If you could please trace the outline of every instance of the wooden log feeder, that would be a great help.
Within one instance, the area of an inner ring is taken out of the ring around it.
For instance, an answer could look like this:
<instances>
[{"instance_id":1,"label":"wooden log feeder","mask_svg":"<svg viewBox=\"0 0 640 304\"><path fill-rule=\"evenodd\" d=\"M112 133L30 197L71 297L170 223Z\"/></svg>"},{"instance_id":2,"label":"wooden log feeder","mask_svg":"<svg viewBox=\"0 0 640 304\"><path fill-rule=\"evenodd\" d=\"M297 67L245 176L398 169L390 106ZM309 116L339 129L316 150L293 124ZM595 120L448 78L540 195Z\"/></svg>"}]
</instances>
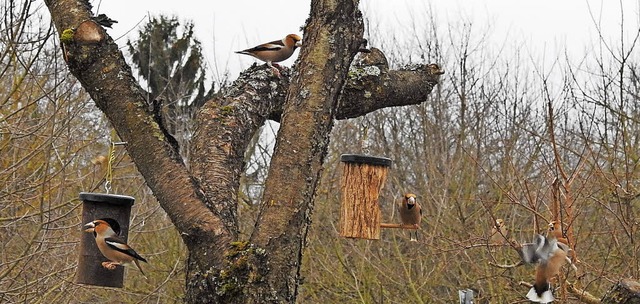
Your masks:
<instances>
[{"instance_id":1,"label":"wooden log feeder","mask_svg":"<svg viewBox=\"0 0 640 304\"><path fill-rule=\"evenodd\" d=\"M378 202L379 194L385 182L389 167L391 164L391 159L382 157L378 157L350 154L345 154L341 155L342 167L341 192L340 231L341 237L353 238L372 239L376 240L380 239L381 219L379 203Z\"/></svg>"},{"instance_id":2,"label":"wooden log feeder","mask_svg":"<svg viewBox=\"0 0 640 304\"><path fill-rule=\"evenodd\" d=\"M78 284L83 284L107 287L123 288L124 266L118 266L113 270L106 269L102 266L102 262L108 261L99 250L96 244L94 234L85 232L83 226L81 234L78 265L74 282ZM123 240L127 241L130 222L131 207L134 203L134 198L129 196L109 194L93 193L84 193L80 193L80 198L83 202L82 217L82 225L97 219L112 219L116 221L119 227L113 227L115 223L109 223Z\"/></svg>"}]
</instances>

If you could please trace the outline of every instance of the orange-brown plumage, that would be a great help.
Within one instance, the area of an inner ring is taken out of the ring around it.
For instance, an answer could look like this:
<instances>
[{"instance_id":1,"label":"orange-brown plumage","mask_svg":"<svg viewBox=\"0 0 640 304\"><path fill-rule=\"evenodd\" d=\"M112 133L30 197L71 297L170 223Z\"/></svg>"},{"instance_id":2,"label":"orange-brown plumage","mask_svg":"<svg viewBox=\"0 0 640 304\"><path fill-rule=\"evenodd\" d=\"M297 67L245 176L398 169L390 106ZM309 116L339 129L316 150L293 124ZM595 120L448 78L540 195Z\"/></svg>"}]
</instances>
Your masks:
<instances>
[{"instance_id":1,"label":"orange-brown plumage","mask_svg":"<svg viewBox=\"0 0 640 304\"><path fill-rule=\"evenodd\" d=\"M563 227L562 223L558 221L551 221L548 225L548 230L547 235L549 236L551 235L556 238L559 243L562 243L568 246L569 244L568 239L564 237Z\"/></svg>"},{"instance_id":2,"label":"orange-brown plumage","mask_svg":"<svg viewBox=\"0 0 640 304\"><path fill-rule=\"evenodd\" d=\"M279 76L279 72L277 68L274 67L274 63L283 61L289 58L294 52L296 48L301 46L301 37L295 34L289 34L283 39L261 44L252 48L247 49L240 51L236 51L236 53L241 54L249 55L258 59L266 62L268 66L274 69L274 73Z\"/></svg>"},{"instance_id":3,"label":"orange-brown plumage","mask_svg":"<svg viewBox=\"0 0 640 304\"><path fill-rule=\"evenodd\" d=\"M497 219L496 219L493 226L492 227L490 238L490 244L493 244L502 245L507 243L509 236L509 231L505 224L503 219L499 218Z\"/></svg>"},{"instance_id":4,"label":"orange-brown plumage","mask_svg":"<svg viewBox=\"0 0 640 304\"><path fill-rule=\"evenodd\" d=\"M536 267L535 281L533 286L527 294L527 298L533 302L548 303L554 300L553 294L550 289L550 282L553 277L559 274L561 268L567 260L567 252L559 247L557 241L554 236L544 237L538 234L534 243L523 247L523 258L526 263L539 263Z\"/></svg>"},{"instance_id":5,"label":"orange-brown plumage","mask_svg":"<svg viewBox=\"0 0 640 304\"><path fill-rule=\"evenodd\" d=\"M109 261L102 263L103 267L110 269L115 269L116 265L128 265L135 264L144 276L144 272L140 266L139 261L148 262L121 239L109 222L117 224L116 220L110 219L99 219L85 224L85 232L94 233L96 244L99 250Z\"/></svg>"},{"instance_id":6,"label":"orange-brown plumage","mask_svg":"<svg viewBox=\"0 0 640 304\"><path fill-rule=\"evenodd\" d=\"M422 212L420 204L417 202L417 198L415 194L407 193L403 197L398 203L398 209L401 221L403 225L409 225L414 226L418 228L421 222L422 218ZM417 229L414 234L410 233L411 241L417 241Z\"/></svg>"}]
</instances>

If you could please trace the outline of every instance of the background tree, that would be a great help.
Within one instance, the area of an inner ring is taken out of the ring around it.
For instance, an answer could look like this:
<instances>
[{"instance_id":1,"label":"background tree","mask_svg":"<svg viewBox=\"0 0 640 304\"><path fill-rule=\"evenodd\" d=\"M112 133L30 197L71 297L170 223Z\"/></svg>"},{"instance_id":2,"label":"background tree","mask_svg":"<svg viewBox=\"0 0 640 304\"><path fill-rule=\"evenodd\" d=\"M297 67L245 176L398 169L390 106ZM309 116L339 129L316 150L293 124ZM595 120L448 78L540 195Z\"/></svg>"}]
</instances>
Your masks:
<instances>
[{"instance_id":1,"label":"background tree","mask_svg":"<svg viewBox=\"0 0 640 304\"><path fill-rule=\"evenodd\" d=\"M151 107L159 107L155 111L161 116L163 124L169 133L175 137L178 142L181 154L186 160L189 149L189 140L193 133L193 124L196 112L207 100L211 99L213 92L213 87L205 91L205 75L206 68L201 51L201 44L194 36L193 23L187 22L182 28L177 18L160 15L159 17L154 17L138 31L138 38L134 41L127 41L128 50L133 64L139 75L147 84L148 95L147 99Z\"/></svg>"}]
</instances>

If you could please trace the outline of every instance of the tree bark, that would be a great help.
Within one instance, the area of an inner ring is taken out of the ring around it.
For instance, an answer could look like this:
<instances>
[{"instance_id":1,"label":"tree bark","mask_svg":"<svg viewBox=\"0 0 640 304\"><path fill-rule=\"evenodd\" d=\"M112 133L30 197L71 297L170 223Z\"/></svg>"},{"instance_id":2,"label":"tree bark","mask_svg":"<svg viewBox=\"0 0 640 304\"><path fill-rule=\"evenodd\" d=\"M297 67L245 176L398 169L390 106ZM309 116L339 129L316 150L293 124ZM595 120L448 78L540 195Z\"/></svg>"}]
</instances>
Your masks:
<instances>
[{"instance_id":1,"label":"tree bark","mask_svg":"<svg viewBox=\"0 0 640 304\"><path fill-rule=\"evenodd\" d=\"M258 300L294 302L297 296L300 276L299 272L303 249L313 207L313 198L326 153L337 104L349 67L363 40L364 25L357 0L345 1L316 0L311 2L311 14L304 29L303 47L286 99L280 127L265 187L263 201L251 242L267 250L269 254L269 271L264 283L254 290L252 300Z\"/></svg>"},{"instance_id":2,"label":"tree bark","mask_svg":"<svg viewBox=\"0 0 640 304\"><path fill-rule=\"evenodd\" d=\"M383 107L421 103L436 83L438 74L424 67L402 71L389 71L381 51L364 54L349 71L350 64L361 44L363 27L357 1L313 1L310 16L304 31L304 46L290 83L285 71L283 79L277 79L265 66L255 66L242 73L232 86L221 95L205 104L198 115L190 168L183 163L170 136L148 108L147 94L137 83L116 44L101 27L92 26L80 33L71 31L85 21L90 23L91 9L87 2L76 0L47 0L46 4L63 42L63 51L70 70L113 125L122 140L128 142L126 149L158 201L180 233L189 251L185 301L191 303L227 303L294 302L298 293L300 263L313 204L313 197L325 154L334 118L357 117ZM281 120L281 126L255 231L248 242L238 240L237 197L240 176L244 170L243 156L249 140L266 119Z\"/></svg>"},{"instance_id":3,"label":"tree bark","mask_svg":"<svg viewBox=\"0 0 640 304\"><path fill-rule=\"evenodd\" d=\"M606 304L620 303L635 304L640 304L640 284L636 281L628 279L623 279L613 286L611 290L603 297L601 303Z\"/></svg>"},{"instance_id":4,"label":"tree bark","mask_svg":"<svg viewBox=\"0 0 640 304\"><path fill-rule=\"evenodd\" d=\"M355 158L345 160L344 154L341 158L342 162L341 194L340 213L340 233L341 237L372 239L376 240L380 239L381 222L381 216L378 198L387 176L389 165L384 165L372 164L365 161L353 161Z\"/></svg>"}]
</instances>

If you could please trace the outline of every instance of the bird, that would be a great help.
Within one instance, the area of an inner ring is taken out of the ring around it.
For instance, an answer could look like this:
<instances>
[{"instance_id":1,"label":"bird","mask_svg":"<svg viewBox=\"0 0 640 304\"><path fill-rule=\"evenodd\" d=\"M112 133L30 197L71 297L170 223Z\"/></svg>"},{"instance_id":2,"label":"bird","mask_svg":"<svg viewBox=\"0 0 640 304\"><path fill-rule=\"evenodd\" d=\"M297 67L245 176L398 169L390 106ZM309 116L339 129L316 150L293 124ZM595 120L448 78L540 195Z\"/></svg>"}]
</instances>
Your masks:
<instances>
[{"instance_id":1,"label":"bird","mask_svg":"<svg viewBox=\"0 0 640 304\"><path fill-rule=\"evenodd\" d=\"M103 14L99 14L99 15L91 17L95 22L105 27L111 28L114 23L118 23L118 21L112 19L107 16L108 15Z\"/></svg>"},{"instance_id":2,"label":"bird","mask_svg":"<svg viewBox=\"0 0 640 304\"><path fill-rule=\"evenodd\" d=\"M402 199L398 201L398 209L401 221L403 225L409 225L413 226L417 229L421 222L422 216L422 212L420 204L417 202L416 195L411 193L406 193ZM410 241L417 241L417 230L416 230L413 235L410 231Z\"/></svg>"},{"instance_id":3,"label":"bird","mask_svg":"<svg viewBox=\"0 0 640 304\"><path fill-rule=\"evenodd\" d=\"M424 69L429 73L429 74L438 76L444 74L445 72L438 64L433 63L426 65Z\"/></svg>"},{"instance_id":4,"label":"bird","mask_svg":"<svg viewBox=\"0 0 640 304\"><path fill-rule=\"evenodd\" d=\"M507 243L509 236L509 231L505 224L503 219L499 218L497 219L496 219L494 224L492 227L490 238L490 244L503 245Z\"/></svg>"},{"instance_id":5,"label":"bird","mask_svg":"<svg viewBox=\"0 0 640 304\"><path fill-rule=\"evenodd\" d=\"M558 221L551 221L548 225L548 227L547 236L552 235L556 238L558 242L568 246L569 244L568 240L563 234L562 223Z\"/></svg>"},{"instance_id":6,"label":"bird","mask_svg":"<svg viewBox=\"0 0 640 304\"><path fill-rule=\"evenodd\" d=\"M135 250L128 245L118 236L120 229L118 222L116 220L109 218L105 218L92 221L84 225L85 229L85 232L93 233L95 238L96 243L99 250L109 261L103 262L102 266L110 270L115 269L117 265L128 266L135 264L145 278L147 278L139 263L139 261L147 262L147 260L139 255Z\"/></svg>"},{"instance_id":7,"label":"bird","mask_svg":"<svg viewBox=\"0 0 640 304\"><path fill-rule=\"evenodd\" d=\"M546 303L552 302L554 298L551 290L550 279L559 274L560 269L567 260L567 252L559 247L556 238L553 236L545 237L537 233L534 239L533 243L523 244L520 254L524 262L532 264L537 262L535 278L535 282L529 291L526 296L531 302Z\"/></svg>"},{"instance_id":8,"label":"bird","mask_svg":"<svg viewBox=\"0 0 640 304\"><path fill-rule=\"evenodd\" d=\"M265 62L271 68L278 77L280 77L279 67L276 63L288 59L294 52L297 47L301 47L301 37L295 34L289 34L283 39L261 44L255 47L235 52L235 53L249 55Z\"/></svg>"}]
</instances>

